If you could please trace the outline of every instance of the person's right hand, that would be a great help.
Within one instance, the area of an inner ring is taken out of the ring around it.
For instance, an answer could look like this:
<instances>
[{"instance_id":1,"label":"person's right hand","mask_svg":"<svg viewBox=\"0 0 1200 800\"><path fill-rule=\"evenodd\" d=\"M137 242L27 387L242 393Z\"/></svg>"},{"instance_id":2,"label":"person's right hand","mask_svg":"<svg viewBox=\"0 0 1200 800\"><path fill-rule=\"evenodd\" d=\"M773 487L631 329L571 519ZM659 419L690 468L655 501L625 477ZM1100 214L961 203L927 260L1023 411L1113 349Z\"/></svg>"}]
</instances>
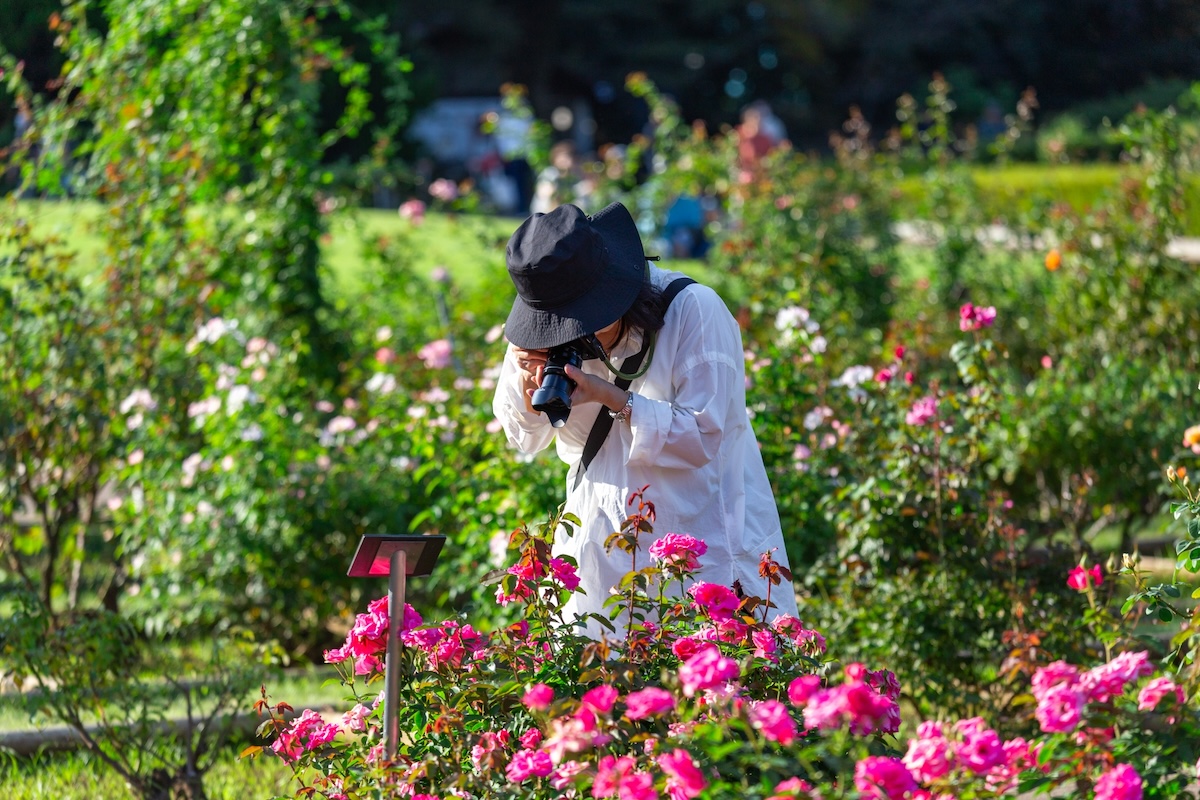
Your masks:
<instances>
[{"instance_id":1,"label":"person's right hand","mask_svg":"<svg viewBox=\"0 0 1200 800\"><path fill-rule=\"evenodd\" d=\"M532 395L540 387L543 376L549 349L525 350L514 345L512 349L513 355L516 360L517 368L523 382L524 395L527 412L536 413L531 404Z\"/></svg>"}]
</instances>

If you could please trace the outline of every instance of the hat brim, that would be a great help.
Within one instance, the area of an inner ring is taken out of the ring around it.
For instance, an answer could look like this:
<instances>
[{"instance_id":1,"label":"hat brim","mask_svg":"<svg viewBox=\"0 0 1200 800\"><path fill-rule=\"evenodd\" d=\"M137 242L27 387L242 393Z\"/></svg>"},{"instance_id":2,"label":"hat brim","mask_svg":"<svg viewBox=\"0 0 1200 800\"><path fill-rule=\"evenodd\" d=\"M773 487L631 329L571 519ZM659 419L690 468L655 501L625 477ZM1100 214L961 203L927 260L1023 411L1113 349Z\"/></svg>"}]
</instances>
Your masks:
<instances>
[{"instance_id":1,"label":"hat brim","mask_svg":"<svg viewBox=\"0 0 1200 800\"><path fill-rule=\"evenodd\" d=\"M633 305L646 279L646 259L640 236L633 218L621 203L613 203L589 218L605 245L606 259L601 275L591 290L570 303L552 310L531 308L517 295L505 325L505 336L513 345L530 350L551 348L593 333L619 320Z\"/></svg>"}]
</instances>

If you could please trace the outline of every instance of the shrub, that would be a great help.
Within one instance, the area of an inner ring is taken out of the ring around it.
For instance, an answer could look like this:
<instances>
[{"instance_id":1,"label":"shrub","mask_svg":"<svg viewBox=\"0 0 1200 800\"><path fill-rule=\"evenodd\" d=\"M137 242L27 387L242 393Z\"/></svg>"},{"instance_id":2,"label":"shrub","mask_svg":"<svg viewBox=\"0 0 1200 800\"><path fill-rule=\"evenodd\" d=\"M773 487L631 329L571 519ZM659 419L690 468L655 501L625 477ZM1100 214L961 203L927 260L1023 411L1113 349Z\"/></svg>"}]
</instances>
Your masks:
<instances>
[{"instance_id":1,"label":"shrub","mask_svg":"<svg viewBox=\"0 0 1200 800\"><path fill-rule=\"evenodd\" d=\"M289 725L277 717L287 704L259 703L274 739L270 749L293 766L304 793L339 798L379 791L422 797L725 797L772 798L805 797L982 797L1095 789L1098 797L1193 797L1198 719L1180 684L1156 671L1144 652L1126 652L1088 671L1059 660L1034 673L1031 688L1041 729L1035 737L1004 739L981 718L923 723L903 748L893 736L899 730L898 683L890 672L852 663L838 671L824 659L825 640L792 617L764 621L762 599L737 597L732 589L700 582L694 569L705 552L700 541L669 533L649 547L650 564L627 575L610 599L611 616L627 623L612 637L585 641L557 613L570 589L575 565L551 558L548 539L571 519L553 519L539 528L513 531L517 559L500 580L498 600L524 604L525 620L488 638L459 618L427 626L411 607L390 618L385 599L372 603L342 647L327 654L354 692L354 707L339 720L328 722L308 711ZM403 641L400 735L395 759L383 751L379 698L371 688L388 635ZM635 492L636 510L609 543L637 552L652 532L653 507ZM763 569L770 573L773 561L764 553Z\"/></svg>"}]
</instances>

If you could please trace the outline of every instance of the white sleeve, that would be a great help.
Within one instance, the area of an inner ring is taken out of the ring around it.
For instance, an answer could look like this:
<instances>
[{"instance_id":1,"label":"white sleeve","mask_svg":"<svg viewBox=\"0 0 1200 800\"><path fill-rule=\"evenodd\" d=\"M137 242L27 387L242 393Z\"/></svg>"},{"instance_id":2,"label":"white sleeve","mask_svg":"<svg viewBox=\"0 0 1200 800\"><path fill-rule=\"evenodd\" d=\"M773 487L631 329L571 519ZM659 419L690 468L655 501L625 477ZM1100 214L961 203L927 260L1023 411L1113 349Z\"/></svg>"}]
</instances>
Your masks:
<instances>
[{"instance_id":1,"label":"white sleeve","mask_svg":"<svg viewBox=\"0 0 1200 800\"><path fill-rule=\"evenodd\" d=\"M502 426L510 443L525 453L532 454L546 448L554 438L555 431L545 414L527 411L523 383L510 343L505 355L493 400L493 413Z\"/></svg>"},{"instance_id":2,"label":"white sleeve","mask_svg":"<svg viewBox=\"0 0 1200 800\"><path fill-rule=\"evenodd\" d=\"M632 442L627 463L665 468L699 468L711 462L718 454L723 437L733 428L748 424L744 414L730 414L740 406L736 399L744 389L744 361L740 332L734 319L717 295L705 286L681 294L675 301L681 306L678 320L681 330L677 352L663 355L674 359L672 379L673 401L657 400L634 394L631 418Z\"/></svg>"}]
</instances>

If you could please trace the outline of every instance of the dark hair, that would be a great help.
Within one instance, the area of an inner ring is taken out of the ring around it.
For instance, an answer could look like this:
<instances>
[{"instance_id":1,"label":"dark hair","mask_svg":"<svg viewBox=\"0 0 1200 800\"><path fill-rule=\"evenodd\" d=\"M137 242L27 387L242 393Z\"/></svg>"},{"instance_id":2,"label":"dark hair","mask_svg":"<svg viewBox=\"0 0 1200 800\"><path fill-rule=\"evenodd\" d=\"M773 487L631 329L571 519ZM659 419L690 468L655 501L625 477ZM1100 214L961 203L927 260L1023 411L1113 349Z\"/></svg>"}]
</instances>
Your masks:
<instances>
[{"instance_id":1,"label":"dark hair","mask_svg":"<svg viewBox=\"0 0 1200 800\"><path fill-rule=\"evenodd\" d=\"M632 305L619 320L618 335L615 341L621 341L632 330L641 330L644 335L662 329L665 319L666 309L663 304L663 292L648 279L643 284Z\"/></svg>"}]
</instances>

